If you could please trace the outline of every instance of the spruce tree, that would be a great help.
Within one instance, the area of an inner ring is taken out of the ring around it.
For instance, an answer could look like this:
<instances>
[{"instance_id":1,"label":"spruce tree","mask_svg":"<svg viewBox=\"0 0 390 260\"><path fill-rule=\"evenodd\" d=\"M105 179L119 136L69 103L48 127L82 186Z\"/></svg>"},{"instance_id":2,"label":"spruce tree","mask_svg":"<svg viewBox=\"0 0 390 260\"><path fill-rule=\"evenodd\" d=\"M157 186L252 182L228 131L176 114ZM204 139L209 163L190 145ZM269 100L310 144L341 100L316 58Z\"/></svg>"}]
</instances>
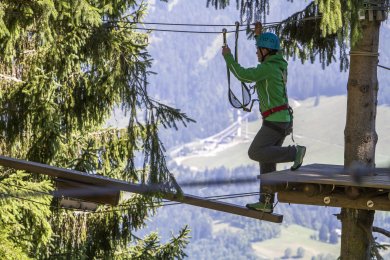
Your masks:
<instances>
[{"instance_id":1,"label":"spruce tree","mask_svg":"<svg viewBox=\"0 0 390 260\"><path fill-rule=\"evenodd\" d=\"M281 24L270 26L265 26L266 30L272 31L279 35L286 55L290 57L297 57L304 61L309 60L313 62L317 57L324 68L332 62L336 61L336 50L339 49L338 58L341 70L349 70L347 112L347 120L345 130L345 147L344 164L347 168L355 162L370 168L375 167L375 147L378 138L375 129L378 84L377 75L379 35L380 26L389 9L389 0L377 0L373 1L357 0L316 0L309 3L305 9L286 18ZM381 258L375 247L372 231L372 227L375 211L342 208L339 217L342 223L341 251L340 255L341 259L369 259L374 256ZM241 12L242 22L249 24L255 21L264 21L271 5L271 1L265 0L236 0L237 9ZM217 8L224 8L231 3L227 0L207 0L207 5ZM384 6L384 12L368 12L374 6ZM315 16L322 19L309 19ZM347 51L350 47L350 58Z\"/></svg>"},{"instance_id":2,"label":"spruce tree","mask_svg":"<svg viewBox=\"0 0 390 260\"><path fill-rule=\"evenodd\" d=\"M4 155L139 183L167 183L170 177L163 154L164 150L158 134L159 127L176 127L177 123L186 123L192 120L177 109L162 104L148 95L148 77L151 72L151 59L146 50L149 35L138 32L134 29L146 14L147 6L143 1L129 0L39 0L25 1L3 0L0 4L0 154ZM157 235L153 233L143 240L137 240L133 232L145 225L145 220L160 201L150 196L133 195L116 209L101 205L95 213L66 210L58 207L58 201L49 195L55 184L52 179L41 175L1 168L0 175L0 257L10 259L46 258L67 259L139 259L184 257L184 248L187 242L188 228L183 228L179 235L166 244L161 246ZM130 119L126 129L106 128L105 124L114 109L120 107Z\"/></svg>"}]
</instances>

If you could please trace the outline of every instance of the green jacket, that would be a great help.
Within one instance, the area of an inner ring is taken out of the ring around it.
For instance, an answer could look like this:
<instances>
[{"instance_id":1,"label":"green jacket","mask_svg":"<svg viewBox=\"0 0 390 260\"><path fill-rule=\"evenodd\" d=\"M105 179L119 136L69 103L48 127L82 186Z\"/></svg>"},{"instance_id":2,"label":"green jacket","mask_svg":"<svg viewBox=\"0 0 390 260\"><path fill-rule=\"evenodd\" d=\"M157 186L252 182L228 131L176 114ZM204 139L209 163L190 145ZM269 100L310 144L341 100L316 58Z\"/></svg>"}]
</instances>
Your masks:
<instances>
[{"instance_id":1,"label":"green jacket","mask_svg":"<svg viewBox=\"0 0 390 260\"><path fill-rule=\"evenodd\" d=\"M255 68L244 68L240 66L240 64L235 61L232 54L223 55L229 69L235 76L239 80L246 83L256 82L256 89L260 103L260 111L264 112L272 108L288 103L288 99L286 95L287 69L287 63L280 52L276 54L269 56L260 64ZM282 122L290 122L291 118L288 110L283 110L272 114L266 118L267 121Z\"/></svg>"}]
</instances>

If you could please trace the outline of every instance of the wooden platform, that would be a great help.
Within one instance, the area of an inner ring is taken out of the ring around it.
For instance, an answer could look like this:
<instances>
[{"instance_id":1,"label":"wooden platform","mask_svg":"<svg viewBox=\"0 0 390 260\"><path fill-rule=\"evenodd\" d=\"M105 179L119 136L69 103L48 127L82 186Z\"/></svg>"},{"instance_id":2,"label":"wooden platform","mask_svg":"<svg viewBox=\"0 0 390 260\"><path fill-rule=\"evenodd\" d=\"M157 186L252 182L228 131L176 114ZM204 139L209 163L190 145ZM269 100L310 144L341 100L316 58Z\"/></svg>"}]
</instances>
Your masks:
<instances>
[{"instance_id":1,"label":"wooden platform","mask_svg":"<svg viewBox=\"0 0 390 260\"><path fill-rule=\"evenodd\" d=\"M54 177L69 181L73 183L80 183L80 185L93 185L95 189L99 189L103 192L108 191L112 194L116 194L115 191L125 191L139 194L143 194L153 192L158 192L162 189L158 186L153 186L130 183L124 181L86 173L47 165L23 160L0 156L0 165L20 170L24 170L32 173L43 174ZM255 219L268 221L276 223L281 223L283 220L283 215L263 213L248 209L242 206L237 205L214 200L210 200L197 196L185 194L179 197L172 193L162 193L162 198L191 205L210 209L228 213L238 215ZM81 194L84 198L85 198L86 194Z\"/></svg>"},{"instance_id":2,"label":"wooden platform","mask_svg":"<svg viewBox=\"0 0 390 260\"><path fill-rule=\"evenodd\" d=\"M326 206L373 210L377 210L390 211L390 169L386 168L364 169L350 170L338 165L312 164L303 166L296 171L284 170L260 175L260 179L269 186L271 190L278 193L278 198L280 202L298 204Z\"/></svg>"},{"instance_id":3,"label":"wooden platform","mask_svg":"<svg viewBox=\"0 0 390 260\"><path fill-rule=\"evenodd\" d=\"M352 176L350 170L344 170L344 166L339 165L317 164L309 164L311 165L301 166L297 171L286 170L274 172L267 174L260 175L260 179L270 184L274 184L286 182L297 183L303 183L326 184L340 186L351 186L390 190L390 169L386 168L376 168L371 171L366 171L365 176L361 176L360 182L356 182Z\"/></svg>"}]
</instances>

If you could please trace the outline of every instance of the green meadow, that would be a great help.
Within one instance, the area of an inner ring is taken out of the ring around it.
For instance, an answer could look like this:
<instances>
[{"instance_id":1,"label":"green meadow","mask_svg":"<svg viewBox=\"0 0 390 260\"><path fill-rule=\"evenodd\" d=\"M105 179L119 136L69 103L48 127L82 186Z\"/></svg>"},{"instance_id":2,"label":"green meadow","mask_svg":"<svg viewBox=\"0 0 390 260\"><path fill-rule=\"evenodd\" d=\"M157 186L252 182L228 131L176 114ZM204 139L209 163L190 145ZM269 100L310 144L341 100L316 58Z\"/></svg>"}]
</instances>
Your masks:
<instances>
[{"instance_id":1,"label":"green meadow","mask_svg":"<svg viewBox=\"0 0 390 260\"><path fill-rule=\"evenodd\" d=\"M295 143L306 146L307 151L304 164L318 163L327 164L338 164L342 165L344 160L344 132L346 117L346 96L335 96L333 97L321 97L318 105L315 107L315 99L311 98L304 101L294 102L294 137ZM247 157L247 151L250 143L261 125L261 119L255 121L249 122L242 121L241 128L241 136L233 136L229 142L223 142L216 144L209 144L204 140L199 140L185 145L186 149L191 151L184 156L172 156L175 161L181 165L200 170L216 168L223 166L230 169L249 164L256 165L258 164ZM377 111L376 130L379 138L376 149L376 161L377 167L385 167L390 165L390 107L386 106L379 106ZM289 135L285 141L284 145L292 145L294 144ZM279 170L289 166L289 164L278 164Z\"/></svg>"}]
</instances>

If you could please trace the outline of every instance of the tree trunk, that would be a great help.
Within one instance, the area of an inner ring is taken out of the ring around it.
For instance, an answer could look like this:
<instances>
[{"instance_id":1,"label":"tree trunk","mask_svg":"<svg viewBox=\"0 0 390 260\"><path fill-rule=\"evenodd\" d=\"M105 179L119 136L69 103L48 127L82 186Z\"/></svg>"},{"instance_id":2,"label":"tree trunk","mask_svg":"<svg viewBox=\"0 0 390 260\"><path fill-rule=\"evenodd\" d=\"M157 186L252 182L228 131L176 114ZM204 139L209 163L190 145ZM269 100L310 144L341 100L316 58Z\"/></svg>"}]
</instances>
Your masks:
<instances>
[{"instance_id":1,"label":"tree trunk","mask_svg":"<svg viewBox=\"0 0 390 260\"><path fill-rule=\"evenodd\" d=\"M375 147L378 139L375 127L378 85L377 77L378 51L380 22L365 20L362 25L362 37L351 50L349 78L348 85L347 117L345 131L345 143L344 164L346 167L351 166L352 162L357 162L369 167L375 167ZM372 243L372 227L375 211L361 210L342 208L340 214L342 226L341 249L341 259L344 260L370 259Z\"/></svg>"}]
</instances>

